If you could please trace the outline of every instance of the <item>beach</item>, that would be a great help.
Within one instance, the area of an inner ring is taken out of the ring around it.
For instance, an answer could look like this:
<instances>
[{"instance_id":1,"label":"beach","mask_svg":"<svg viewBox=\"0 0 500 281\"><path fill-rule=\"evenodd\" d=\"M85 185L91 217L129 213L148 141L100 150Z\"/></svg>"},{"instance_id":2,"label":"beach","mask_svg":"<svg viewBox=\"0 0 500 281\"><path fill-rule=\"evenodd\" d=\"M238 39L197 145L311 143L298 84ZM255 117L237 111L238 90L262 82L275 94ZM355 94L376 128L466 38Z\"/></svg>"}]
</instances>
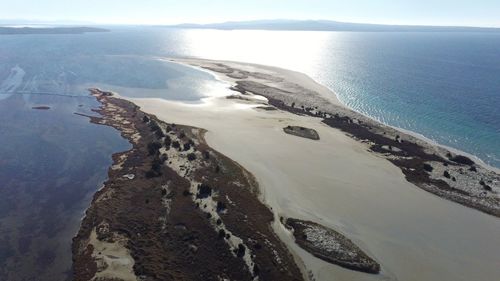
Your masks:
<instances>
[{"instance_id":1,"label":"beach","mask_svg":"<svg viewBox=\"0 0 500 281\"><path fill-rule=\"evenodd\" d=\"M331 280L332 275L341 280L490 280L499 274L496 263L500 242L497 234L500 229L498 218L436 196L409 182L401 169L379 153L372 152L370 144L325 124L318 116L269 109L267 99L247 93L239 94L228 89L227 95L239 95L233 98L218 97L206 98L201 104L189 104L158 99L125 98L138 105L143 111L156 116L162 121L207 129L205 136L208 145L244 167L255 176L261 192L260 199L271 208L275 217L273 228L295 256L312 274L316 280ZM381 264L382 270L379 275L370 275L347 270L319 260L297 246L293 241L292 235L279 222L279 216L293 217L317 222L332 228L346 235ZM298 84L312 92L329 91L304 75L274 68L246 64L195 60L183 60L178 62L211 71L231 87L245 75L227 77L220 64L266 75L250 79L290 92ZM318 132L320 140L316 141L285 134L283 128L290 125L311 128ZM326 106L342 107L331 94L320 101ZM491 182L494 193L489 197L498 200L498 182ZM296 96L297 100L318 100L313 95ZM478 166L481 173L491 173ZM400 137L413 140L401 133ZM368 123L362 116L357 118ZM433 164L437 169L443 167Z\"/></svg>"}]
</instances>

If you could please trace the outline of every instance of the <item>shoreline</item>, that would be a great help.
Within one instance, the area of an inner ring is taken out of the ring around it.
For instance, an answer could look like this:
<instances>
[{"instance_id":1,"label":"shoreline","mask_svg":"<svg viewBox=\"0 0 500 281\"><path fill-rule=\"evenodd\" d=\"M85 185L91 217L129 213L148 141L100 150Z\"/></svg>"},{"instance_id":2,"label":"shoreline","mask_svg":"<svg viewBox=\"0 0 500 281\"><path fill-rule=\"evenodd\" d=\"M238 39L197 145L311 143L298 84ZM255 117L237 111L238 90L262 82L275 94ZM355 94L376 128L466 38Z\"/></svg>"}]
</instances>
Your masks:
<instances>
[{"instance_id":1,"label":"shoreline","mask_svg":"<svg viewBox=\"0 0 500 281\"><path fill-rule=\"evenodd\" d=\"M169 57L167 58L158 58L158 59L180 64L201 71L211 74L214 78L223 83L234 83L234 81L225 77L223 73L219 73L202 67L191 64L190 62L201 62L224 63L229 63L252 66L258 69L265 69L281 73L290 74L290 73L301 76L309 80L307 85L317 84L317 87L323 88L323 94L327 98L334 97L333 103L359 114L372 121L409 135L418 139L421 141L445 150L471 158L479 165L486 169L496 173L500 173L500 167L492 166L483 161L480 157L465 151L449 146L440 143L423 135L423 134L399 127L391 125L376 119L368 115L348 106L341 102L336 92L323 85L304 73L297 71L279 67L245 62L222 60L216 60L191 57L181 58Z\"/></svg>"},{"instance_id":2,"label":"shoreline","mask_svg":"<svg viewBox=\"0 0 500 281\"><path fill-rule=\"evenodd\" d=\"M251 174L235 162L209 147L204 140L205 131L198 128L162 122L153 115L142 112L135 104L98 89L91 89L92 94L102 105L96 112L102 116L88 116L92 123L114 127L133 145L132 149L113 154L113 165L109 168L108 177L102 188L97 191L82 220L79 232L73 239L73 267L75 280L119 280L131 281L146 278L165 280L203 280L210 279L253 280L280 280L301 281L302 272L283 243L270 229L274 217L269 209L258 200L258 186Z\"/></svg>"},{"instance_id":3,"label":"shoreline","mask_svg":"<svg viewBox=\"0 0 500 281\"><path fill-rule=\"evenodd\" d=\"M408 181L427 191L444 198L479 210L495 216L500 217L500 199L497 194L488 194L500 190L500 174L492 167L480 165L463 155L436 144L418 136L413 132L387 125L355 111L345 106L336 98L332 101L327 95L336 95L327 88L318 84L311 78L304 74L294 71L279 68L246 63L197 59L170 59L171 62L182 64L212 72L218 79L233 85L230 89L244 95L248 93L267 98L270 104L281 110L300 115L304 114L321 119L332 128L339 129L359 141L369 143L368 149L385 158L402 169ZM462 183L457 174L463 175L465 168L481 176L466 174ZM423 158L418 164L404 157ZM470 177L476 178L476 185L471 189L472 183ZM435 165L439 167L429 167L430 171L424 171L428 165ZM409 149L401 151L401 145ZM435 174L434 170L439 170L442 174ZM489 196L488 201L483 200L485 195ZM459 159L458 163L452 159ZM392 147L398 150L393 152Z\"/></svg>"},{"instance_id":4,"label":"shoreline","mask_svg":"<svg viewBox=\"0 0 500 281\"><path fill-rule=\"evenodd\" d=\"M497 254L495 247L500 241L493 236L500 226L496 218L435 196L408 182L401 170L380 153L371 151L369 143L355 139L341 130L328 126L319 116L296 109L280 110L280 104L271 99L266 108L277 104L277 110L262 109L265 104L257 93L267 87L258 88L254 95L234 86L225 97L208 97L200 104L189 104L159 99L117 97L131 101L148 114L152 114L163 122L187 125L206 129L205 138L208 145L227 156L253 174L260 187L259 199L272 210L274 218L272 229L295 258L296 263L303 266L309 279L330 280L332 275L343 280L439 280L453 280L475 276L477 280L487 280L499 273L492 262ZM382 265L380 274L372 275L346 270L320 260L298 246L291 232L279 222L281 216L319 223L346 236ZM312 140L286 134L283 130L287 125L299 126L314 129L320 136L320 140ZM451 261L448 256L458 249L464 252ZM472 259L477 266L473 269L466 266ZM228 99L228 95L239 98ZM241 90L239 95L233 90ZM482 243L494 243L487 246Z\"/></svg>"}]
</instances>

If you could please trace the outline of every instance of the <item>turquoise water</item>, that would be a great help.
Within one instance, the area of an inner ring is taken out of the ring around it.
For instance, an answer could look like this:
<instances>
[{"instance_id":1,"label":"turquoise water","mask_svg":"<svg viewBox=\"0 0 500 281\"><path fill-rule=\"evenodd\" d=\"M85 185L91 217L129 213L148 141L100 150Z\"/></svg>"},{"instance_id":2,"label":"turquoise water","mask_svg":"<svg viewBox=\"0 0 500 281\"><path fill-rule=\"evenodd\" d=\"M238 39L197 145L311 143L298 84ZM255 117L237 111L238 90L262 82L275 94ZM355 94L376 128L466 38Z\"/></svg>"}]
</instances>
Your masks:
<instances>
[{"instance_id":1,"label":"turquoise water","mask_svg":"<svg viewBox=\"0 0 500 281\"><path fill-rule=\"evenodd\" d=\"M98 86L136 97L156 97L194 103L224 87L209 74L164 61L158 58L190 56L251 62L279 66L303 72L335 91L342 102L356 110L388 124L417 132L440 143L474 154L490 165L500 166L500 35L473 33L379 33L183 30L152 28L112 28L112 32L80 35L42 35L0 36L0 280L33 280L61 280L68 277L71 238L77 230L80 218L92 195L106 177L107 168L111 162L111 154L130 147L113 128L89 124L88 119L73 113L88 113L98 105L88 94L87 87ZM33 110L35 105L49 105L49 110Z\"/></svg>"},{"instance_id":2,"label":"turquoise water","mask_svg":"<svg viewBox=\"0 0 500 281\"><path fill-rule=\"evenodd\" d=\"M350 107L385 123L413 131L444 145L450 146L477 156L490 165L500 167L500 66L500 35L484 33L367 33L333 32L247 31L187 30L153 28L113 28L111 33L75 35L0 36L0 82L0 93L13 92L43 92L85 95L85 85L103 85L116 90L132 89L124 95L158 97L195 102L217 87L212 77L205 73L158 61L158 57L194 56L208 58L234 60L274 65L304 72L336 92L340 100ZM21 85L13 90L8 88L17 81L10 71L17 65L25 72ZM145 88L152 91L136 91Z\"/></svg>"}]
</instances>

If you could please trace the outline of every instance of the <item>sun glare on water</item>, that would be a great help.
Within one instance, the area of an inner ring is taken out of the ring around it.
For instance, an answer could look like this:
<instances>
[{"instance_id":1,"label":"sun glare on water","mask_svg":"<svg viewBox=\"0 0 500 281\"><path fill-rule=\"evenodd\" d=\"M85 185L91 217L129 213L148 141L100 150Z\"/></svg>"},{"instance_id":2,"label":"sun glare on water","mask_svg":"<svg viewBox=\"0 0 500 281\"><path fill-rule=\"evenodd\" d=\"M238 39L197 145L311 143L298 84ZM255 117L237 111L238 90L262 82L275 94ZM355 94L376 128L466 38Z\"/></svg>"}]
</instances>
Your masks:
<instances>
[{"instance_id":1,"label":"sun glare on water","mask_svg":"<svg viewBox=\"0 0 500 281\"><path fill-rule=\"evenodd\" d=\"M324 60L325 53L324 51L332 41L330 37L336 35L326 32L313 32L291 31L282 32L249 30L243 31L197 30L187 30L182 33L184 44L190 50L186 52L194 56L204 58L249 62L270 65L297 70L312 74L319 64Z\"/></svg>"}]
</instances>

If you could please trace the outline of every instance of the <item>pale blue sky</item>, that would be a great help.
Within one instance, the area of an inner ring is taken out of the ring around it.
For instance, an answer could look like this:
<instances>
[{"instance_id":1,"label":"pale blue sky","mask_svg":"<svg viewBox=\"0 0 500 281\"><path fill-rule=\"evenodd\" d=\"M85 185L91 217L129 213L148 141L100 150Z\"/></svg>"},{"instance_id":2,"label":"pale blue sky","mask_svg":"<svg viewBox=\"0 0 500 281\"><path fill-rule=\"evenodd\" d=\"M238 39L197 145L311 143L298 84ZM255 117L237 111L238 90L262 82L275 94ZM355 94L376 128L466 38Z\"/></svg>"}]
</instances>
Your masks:
<instances>
[{"instance_id":1,"label":"pale blue sky","mask_svg":"<svg viewBox=\"0 0 500 281\"><path fill-rule=\"evenodd\" d=\"M214 0L0 0L0 19L24 19L88 21L98 23L162 24L182 23L187 22L202 23L219 22L233 20L272 19L322 19L355 22L399 24L458 25L481 26L495 26L500 27L500 0L475 0L470 1L458 0L357 0L350 1L340 0L236 0L229 1Z\"/></svg>"}]
</instances>

